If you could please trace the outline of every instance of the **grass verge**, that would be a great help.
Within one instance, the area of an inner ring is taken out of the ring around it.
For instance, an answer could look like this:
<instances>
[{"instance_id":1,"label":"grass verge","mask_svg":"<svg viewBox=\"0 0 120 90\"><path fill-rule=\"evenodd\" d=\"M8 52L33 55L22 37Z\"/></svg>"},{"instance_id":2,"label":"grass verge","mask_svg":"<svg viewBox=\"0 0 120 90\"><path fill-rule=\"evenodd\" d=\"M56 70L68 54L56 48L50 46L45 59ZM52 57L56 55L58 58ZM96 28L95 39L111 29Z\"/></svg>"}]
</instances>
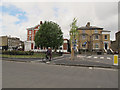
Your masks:
<instances>
[{"instance_id":1,"label":"grass verge","mask_svg":"<svg viewBox=\"0 0 120 90\"><path fill-rule=\"evenodd\" d=\"M5 58L45 58L46 54L44 53L35 53L32 55L6 55L4 54L0 55L0 57ZM60 55L56 53L53 53L52 55L53 59L55 57L59 57Z\"/></svg>"}]
</instances>

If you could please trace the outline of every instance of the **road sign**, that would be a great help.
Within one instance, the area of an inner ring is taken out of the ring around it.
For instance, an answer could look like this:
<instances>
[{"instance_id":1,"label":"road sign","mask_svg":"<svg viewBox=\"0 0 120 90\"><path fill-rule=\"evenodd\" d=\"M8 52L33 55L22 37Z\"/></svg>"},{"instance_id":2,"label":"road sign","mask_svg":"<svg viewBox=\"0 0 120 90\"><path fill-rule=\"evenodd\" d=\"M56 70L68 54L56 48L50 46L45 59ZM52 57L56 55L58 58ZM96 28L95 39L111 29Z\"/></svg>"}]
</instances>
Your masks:
<instances>
[{"instance_id":1,"label":"road sign","mask_svg":"<svg viewBox=\"0 0 120 90\"><path fill-rule=\"evenodd\" d=\"M118 65L118 55L114 55L113 58L113 65Z\"/></svg>"}]
</instances>

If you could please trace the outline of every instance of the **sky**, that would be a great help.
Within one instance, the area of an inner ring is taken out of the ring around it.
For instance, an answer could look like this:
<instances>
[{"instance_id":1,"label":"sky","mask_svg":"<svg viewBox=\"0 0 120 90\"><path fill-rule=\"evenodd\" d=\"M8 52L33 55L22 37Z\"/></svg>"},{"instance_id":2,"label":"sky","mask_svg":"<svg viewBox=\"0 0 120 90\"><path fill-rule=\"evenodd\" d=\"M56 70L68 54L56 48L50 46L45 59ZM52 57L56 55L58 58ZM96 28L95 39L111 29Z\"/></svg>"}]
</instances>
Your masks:
<instances>
[{"instance_id":1,"label":"sky","mask_svg":"<svg viewBox=\"0 0 120 90\"><path fill-rule=\"evenodd\" d=\"M27 28L33 27L39 24L41 20L42 21L52 21L57 23L61 27L64 37L65 38L69 39L70 24L72 23L74 17L77 18L77 26L79 27L84 26L88 23L86 22L90 22L91 26L96 26L104 28L104 30L108 30L111 31L110 36L111 36L110 38L111 40L115 40L115 34L118 30L118 2L74 2L46 2L35 2L32 0L32 2L25 2L24 0L20 2L1 1L3 2L0 3L0 25L1 23L0 30L0 36L4 36L5 35L9 36L10 35L13 37L17 37L24 41L27 40Z\"/></svg>"}]
</instances>

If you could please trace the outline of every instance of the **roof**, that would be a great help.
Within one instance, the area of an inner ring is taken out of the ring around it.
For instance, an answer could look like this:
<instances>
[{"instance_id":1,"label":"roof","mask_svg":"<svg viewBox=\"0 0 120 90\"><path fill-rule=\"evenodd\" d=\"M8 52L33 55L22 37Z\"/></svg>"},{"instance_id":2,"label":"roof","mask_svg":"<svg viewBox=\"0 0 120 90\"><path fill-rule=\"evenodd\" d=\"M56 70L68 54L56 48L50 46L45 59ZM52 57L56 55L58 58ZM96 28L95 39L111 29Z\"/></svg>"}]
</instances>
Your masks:
<instances>
[{"instance_id":1,"label":"roof","mask_svg":"<svg viewBox=\"0 0 120 90\"><path fill-rule=\"evenodd\" d=\"M26 29L28 30L32 30L39 26L39 24L34 27L28 28Z\"/></svg>"},{"instance_id":2,"label":"roof","mask_svg":"<svg viewBox=\"0 0 120 90\"><path fill-rule=\"evenodd\" d=\"M79 30L93 30L98 29L102 30L104 29L99 27L93 26L88 26L90 27L84 26L81 27L76 29Z\"/></svg>"},{"instance_id":3,"label":"roof","mask_svg":"<svg viewBox=\"0 0 120 90\"><path fill-rule=\"evenodd\" d=\"M119 33L120 33L120 31L116 32Z\"/></svg>"},{"instance_id":4,"label":"roof","mask_svg":"<svg viewBox=\"0 0 120 90\"><path fill-rule=\"evenodd\" d=\"M101 32L110 32L112 31L104 30Z\"/></svg>"},{"instance_id":5,"label":"roof","mask_svg":"<svg viewBox=\"0 0 120 90\"><path fill-rule=\"evenodd\" d=\"M63 40L67 40L69 39L65 39Z\"/></svg>"}]
</instances>

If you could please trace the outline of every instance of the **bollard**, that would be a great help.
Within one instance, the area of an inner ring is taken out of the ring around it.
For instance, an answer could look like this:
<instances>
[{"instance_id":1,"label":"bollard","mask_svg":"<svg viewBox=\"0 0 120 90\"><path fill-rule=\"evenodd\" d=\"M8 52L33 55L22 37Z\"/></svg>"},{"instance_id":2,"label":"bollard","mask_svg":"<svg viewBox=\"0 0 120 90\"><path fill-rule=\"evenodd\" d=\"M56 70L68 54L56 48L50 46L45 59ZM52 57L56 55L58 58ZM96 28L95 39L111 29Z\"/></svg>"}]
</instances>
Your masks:
<instances>
[{"instance_id":1,"label":"bollard","mask_svg":"<svg viewBox=\"0 0 120 90\"><path fill-rule=\"evenodd\" d=\"M113 65L118 65L118 55L115 54L113 57Z\"/></svg>"}]
</instances>

